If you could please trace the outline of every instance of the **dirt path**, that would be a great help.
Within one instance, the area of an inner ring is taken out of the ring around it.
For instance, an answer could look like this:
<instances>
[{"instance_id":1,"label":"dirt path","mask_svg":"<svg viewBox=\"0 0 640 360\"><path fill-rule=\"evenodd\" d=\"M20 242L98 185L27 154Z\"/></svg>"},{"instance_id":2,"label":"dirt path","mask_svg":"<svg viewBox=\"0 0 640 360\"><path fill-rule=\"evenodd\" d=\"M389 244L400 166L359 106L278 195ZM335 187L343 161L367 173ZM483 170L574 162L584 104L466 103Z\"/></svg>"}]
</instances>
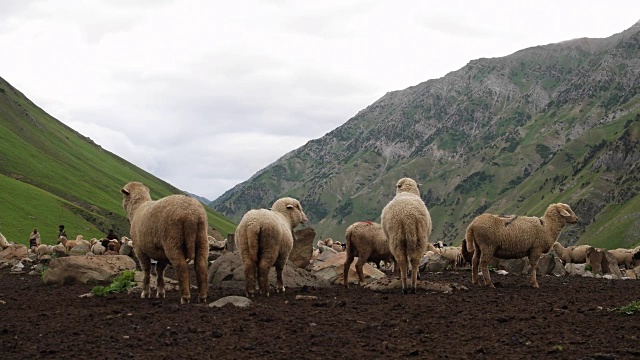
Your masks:
<instances>
[{"instance_id":1,"label":"dirt path","mask_svg":"<svg viewBox=\"0 0 640 360\"><path fill-rule=\"evenodd\" d=\"M374 293L356 286L346 290L338 286L317 290L290 289L284 295L276 294L270 298L257 298L251 308L211 308L196 304L180 305L177 291L168 292L166 299L140 299L138 294L118 294L103 298L80 298L91 286L43 286L38 276L12 275L4 268L0 272L0 294L2 317L0 324L0 359L228 359L251 358L280 359L380 359L414 357L440 359L581 359L585 358L618 359L637 359L640 355L640 315L630 316L610 310L640 299L640 282L572 277L544 277L539 279L541 289L530 288L526 277L493 275L501 287L496 289L478 288L471 286L468 271L427 274L427 281L454 282L467 286L469 290L450 293L423 293L415 295L403 295L399 293ZM214 300L226 295L243 295L240 291L210 290L210 299ZM295 296L301 294L318 296L318 300L296 300Z\"/></svg>"}]
</instances>

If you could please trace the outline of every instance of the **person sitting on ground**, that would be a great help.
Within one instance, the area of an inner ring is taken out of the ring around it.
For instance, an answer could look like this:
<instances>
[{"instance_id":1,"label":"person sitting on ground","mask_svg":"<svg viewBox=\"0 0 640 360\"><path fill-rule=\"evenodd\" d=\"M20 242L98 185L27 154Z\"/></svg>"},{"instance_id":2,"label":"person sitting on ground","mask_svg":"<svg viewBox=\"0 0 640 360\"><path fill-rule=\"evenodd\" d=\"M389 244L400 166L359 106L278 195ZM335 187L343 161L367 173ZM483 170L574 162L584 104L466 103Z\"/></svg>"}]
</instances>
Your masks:
<instances>
[{"instance_id":1,"label":"person sitting on ground","mask_svg":"<svg viewBox=\"0 0 640 360\"><path fill-rule=\"evenodd\" d=\"M40 234L37 229L38 228L34 228L29 237L29 244L30 248L38 247L41 243Z\"/></svg>"}]
</instances>

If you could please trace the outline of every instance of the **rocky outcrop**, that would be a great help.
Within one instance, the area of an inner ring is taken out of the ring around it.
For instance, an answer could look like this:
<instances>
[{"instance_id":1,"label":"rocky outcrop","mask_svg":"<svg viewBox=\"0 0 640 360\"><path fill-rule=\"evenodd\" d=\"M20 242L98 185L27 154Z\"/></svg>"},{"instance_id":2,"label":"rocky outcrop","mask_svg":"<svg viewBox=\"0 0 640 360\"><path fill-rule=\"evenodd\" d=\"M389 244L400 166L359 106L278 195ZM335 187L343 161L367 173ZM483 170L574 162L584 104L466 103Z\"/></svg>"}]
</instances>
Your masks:
<instances>
[{"instance_id":1,"label":"rocky outcrop","mask_svg":"<svg viewBox=\"0 0 640 360\"><path fill-rule=\"evenodd\" d=\"M44 273L42 278L44 284L51 285L69 285L93 283L99 284L110 282L121 273L126 270L136 270L136 263L128 256L120 255L114 255L112 256L72 256L54 259L49 263L49 267Z\"/></svg>"}]
</instances>

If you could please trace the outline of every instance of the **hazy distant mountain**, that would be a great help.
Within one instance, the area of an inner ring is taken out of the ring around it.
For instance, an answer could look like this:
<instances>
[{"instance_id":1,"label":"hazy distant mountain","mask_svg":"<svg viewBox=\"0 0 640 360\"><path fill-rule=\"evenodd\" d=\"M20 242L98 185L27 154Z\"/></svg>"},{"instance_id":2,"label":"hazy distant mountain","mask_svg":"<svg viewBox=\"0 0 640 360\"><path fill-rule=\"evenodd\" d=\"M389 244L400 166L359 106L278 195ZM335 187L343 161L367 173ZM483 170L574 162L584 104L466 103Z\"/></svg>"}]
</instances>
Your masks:
<instances>
[{"instance_id":1,"label":"hazy distant mountain","mask_svg":"<svg viewBox=\"0 0 640 360\"><path fill-rule=\"evenodd\" d=\"M268 207L278 197L289 195L299 198L319 236L341 239L348 224L362 220L379 220L381 209L393 197L396 180L404 176L412 177L422 184L422 196L430 209L434 225L432 240L460 243L467 226L476 215L486 212L541 216L551 202L569 203L582 220L578 225L567 227L560 240L565 243L588 243L600 246L629 246L640 241L640 145L638 139L640 131L640 23L629 29L605 39L578 39L522 50L506 57L474 60L462 68L439 79L429 80L404 90L390 92L333 131L291 152L212 202L215 209L237 221L249 208Z\"/></svg>"},{"instance_id":2,"label":"hazy distant mountain","mask_svg":"<svg viewBox=\"0 0 640 360\"><path fill-rule=\"evenodd\" d=\"M184 193L196 199L202 203L208 206L211 202L211 200L207 199L207 198L196 195L185 191Z\"/></svg>"}]
</instances>

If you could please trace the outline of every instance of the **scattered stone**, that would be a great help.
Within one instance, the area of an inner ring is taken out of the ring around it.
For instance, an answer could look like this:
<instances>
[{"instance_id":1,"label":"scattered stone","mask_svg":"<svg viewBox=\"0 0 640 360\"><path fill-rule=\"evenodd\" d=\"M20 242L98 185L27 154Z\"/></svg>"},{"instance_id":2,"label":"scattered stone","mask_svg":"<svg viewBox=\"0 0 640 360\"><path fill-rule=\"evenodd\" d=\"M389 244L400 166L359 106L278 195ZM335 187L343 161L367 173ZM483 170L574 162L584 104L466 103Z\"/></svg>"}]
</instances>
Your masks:
<instances>
[{"instance_id":1,"label":"scattered stone","mask_svg":"<svg viewBox=\"0 0 640 360\"><path fill-rule=\"evenodd\" d=\"M296 295L295 299L298 300L317 300L318 298L317 296L307 295Z\"/></svg>"},{"instance_id":2,"label":"scattered stone","mask_svg":"<svg viewBox=\"0 0 640 360\"><path fill-rule=\"evenodd\" d=\"M456 290L468 290L468 288L462 285L455 283L448 283L432 282L424 280L418 280L416 285L419 291L434 291L446 293L450 293ZM399 278L390 278L386 278L375 281L366 285L365 288L380 292L401 291L402 285Z\"/></svg>"},{"instance_id":3,"label":"scattered stone","mask_svg":"<svg viewBox=\"0 0 640 360\"><path fill-rule=\"evenodd\" d=\"M252 305L252 301L246 297L238 296L228 296L217 300L217 301L213 302L208 305L210 307L222 307L226 305L230 304L237 307L244 308L248 307Z\"/></svg>"},{"instance_id":4,"label":"scattered stone","mask_svg":"<svg viewBox=\"0 0 640 360\"><path fill-rule=\"evenodd\" d=\"M94 294L92 293L86 293L79 296L81 298L89 298L94 297Z\"/></svg>"}]
</instances>

